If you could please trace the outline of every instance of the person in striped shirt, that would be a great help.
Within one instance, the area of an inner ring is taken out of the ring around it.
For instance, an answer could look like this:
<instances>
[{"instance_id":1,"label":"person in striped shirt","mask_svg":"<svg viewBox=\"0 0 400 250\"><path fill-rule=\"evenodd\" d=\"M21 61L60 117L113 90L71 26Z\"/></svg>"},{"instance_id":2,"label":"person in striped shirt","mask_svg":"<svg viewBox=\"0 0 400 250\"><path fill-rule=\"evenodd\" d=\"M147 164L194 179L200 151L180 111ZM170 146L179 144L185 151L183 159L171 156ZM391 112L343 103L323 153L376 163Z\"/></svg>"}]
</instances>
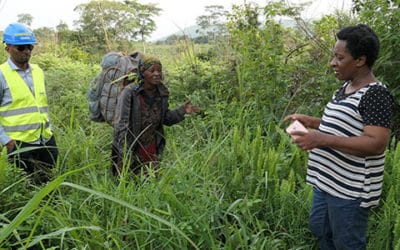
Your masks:
<instances>
[{"instance_id":1,"label":"person in striped shirt","mask_svg":"<svg viewBox=\"0 0 400 250\"><path fill-rule=\"evenodd\" d=\"M334 55L331 64L337 79L343 82L342 86L336 90L323 112L322 118L313 117L302 114L291 114L284 118L285 122L297 120L308 128L307 132L292 132L292 141L304 150L309 151L308 164L306 182L313 186L313 198L309 221L311 231L317 238L320 249L366 249L366 242L368 214L370 208L378 205L382 190L385 156L385 151L390 139L392 116L394 112L394 99L387 88L374 75L372 68L378 56L380 45L379 38L371 28L364 24L342 28L336 35L337 39L334 49Z\"/></svg>"}]
</instances>

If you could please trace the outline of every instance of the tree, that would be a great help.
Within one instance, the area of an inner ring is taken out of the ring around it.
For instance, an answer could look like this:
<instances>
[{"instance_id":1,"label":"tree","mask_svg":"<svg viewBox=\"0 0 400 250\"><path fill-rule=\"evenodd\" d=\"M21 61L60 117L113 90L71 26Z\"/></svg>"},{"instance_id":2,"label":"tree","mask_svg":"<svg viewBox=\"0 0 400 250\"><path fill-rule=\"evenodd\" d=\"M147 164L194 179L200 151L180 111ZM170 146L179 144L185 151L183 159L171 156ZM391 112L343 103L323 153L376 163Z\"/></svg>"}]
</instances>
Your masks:
<instances>
[{"instance_id":1,"label":"tree","mask_svg":"<svg viewBox=\"0 0 400 250\"><path fill-rule=\"evenodd\" d=\"M55 41L56 34L54 30L52 28L46 27L41 27L39 28L34 30L35 35L37 39L40 44L50 41Z\"/></svg>"},{"instance_id":2,"label":"tree","mask_svg":"<svg viewBox=\"0 0 400 250\"><path fill-rule=\"evenodd\" d=\"M61 32L69 30L68 25L68 24L62 21L60 21L60 22L56 27L57 32Z\"/></svg>"},{"instance_id":3,"label":"tree","mask_svg":"<svg viewBox=\"0 0 400 250\"><path fill-rule=\"evenodd\" d=\"M156 25L154 20L151 18L160 14L161 9L157 8L155 4L152 4L142 5L134 1L126 1L124 2L129 8L134 9L136 9L137 13L137 17L136 18L139 22L139 29L136 31L135 36L140 36L141 40L141 41L145 41L145 38L149 36L156 29Z\"/></svg>"},{"instance_id":4,"label":"tree","mask_svg":"<svg viewBox=\"0 0 400 250\"><path fill-rule=\"evenodd\" d=\"M205 11L209 15L203 15L196 18L196 23L200 28L196 32L204 35L214 40L219 37L227 35L226 20L226 16L228 13L223 6L217 5L211 5L205 7Z\"/></svg>"},{"instance_id":5,"label":"tree","mask_svg":"<svg viewBox=\"0 0 400 250\"><path fill-rule=\"evenodd\" d=\"M114 48L123 41L134 41L139 39L143 41L156 29L155 22L151 19L155 16L158 15L161 10L153 4L143 5L135 1L123 1L123 2L107 0L95 0L88 3L78 5L74 10L80 12L80 19L76 22L80 27L84 40L93 47L94 44L101 46L105 45L107 50Z\"/></svg>"},{"instance_id":6,"label":"tree","mask_svg":"<svg viewBox=\"0 0 400 250\"><path fill-rule=\"evenodd\" d=\"M256 29L260 26L260 24L258 20L260 13L261 8L257 6L259 5L253 4L244 4L242 5L234 5L233 8L233 12L228 15L229 22L228 23L229 29L247 30L251 30Z\"/></svg>"},{"instance_id":7,"label":"tree","mask_svg":"<svg viewBox=\"0 0 400 250\"><path fill-rule=\"evenodd\" d=\"M78 45L77 41L78 41L75 36L76 33L78 33L78 31L69 30L68 24L62 21L60 21L60 23L56 26L57 42L59 44L64 44L68 43L70 44L74 44Z\"/></svg>"},{"instance_id":8,"label":"tree","mask_svg":"<svg viewBox=\"0 0 400 250\"><path fill-rule=\"evenodd\" d=\"M26 24L27 26L31 26L33 20L33 16L29 14L25 13L21 13L23 14L18 14L17 17L17 21L20 23Z\"/></svg>"}]
</instances>

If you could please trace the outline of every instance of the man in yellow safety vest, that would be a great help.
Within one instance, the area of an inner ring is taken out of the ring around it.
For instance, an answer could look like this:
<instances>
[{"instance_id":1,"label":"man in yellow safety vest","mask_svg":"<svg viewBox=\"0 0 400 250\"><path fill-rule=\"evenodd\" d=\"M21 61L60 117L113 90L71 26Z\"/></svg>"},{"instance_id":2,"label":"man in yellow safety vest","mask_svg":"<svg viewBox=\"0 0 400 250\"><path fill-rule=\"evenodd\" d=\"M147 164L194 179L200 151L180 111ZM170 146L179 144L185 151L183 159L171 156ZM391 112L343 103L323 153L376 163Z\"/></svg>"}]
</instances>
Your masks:
<instances>
[{"instance_id":1,"label":"man in yellow safety vest","mask_svg":"<svg viewBox=\"0 0 400 250\"><path fill-rule=\"evenodd\" d=\"M5 49L9 54L7 61L0 65L0 143L7 148L9 162L14 163L19 167L25 170L28 174L32 174L34 180L38 183L42 183L46 182L50 179L49 170L55 166L58 155L58 150L51 126L43 71L37 65L28 63L36 40L34 33L28 28L22 24L18 23L12 23L3 31L3 42L6 44Z\"/></svg>"}]
</instances>

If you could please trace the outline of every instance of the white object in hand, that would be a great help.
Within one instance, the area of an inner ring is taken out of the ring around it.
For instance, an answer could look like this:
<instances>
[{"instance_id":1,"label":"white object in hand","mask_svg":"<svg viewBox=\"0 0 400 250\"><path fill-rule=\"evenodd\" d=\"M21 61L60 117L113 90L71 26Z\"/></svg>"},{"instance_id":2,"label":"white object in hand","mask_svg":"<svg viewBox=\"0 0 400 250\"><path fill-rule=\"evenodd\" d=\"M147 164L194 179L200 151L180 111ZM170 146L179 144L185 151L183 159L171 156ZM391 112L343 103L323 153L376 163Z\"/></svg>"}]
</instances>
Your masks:
<instances>
[{"instance_id":1,"label":"white object in hand","mask_svg":"<svg viewBox=\"0 0 400 250\"><path fill-rule=\"evenodd\" d=\"M296 136L294 136L293 137L292 132L297 131L305 132L307 133L308 131L302 123L297 120L295 120L286 128L286 132L290 135L291 135L291 136L294 140Z\"/></svg>"}]
</instances>

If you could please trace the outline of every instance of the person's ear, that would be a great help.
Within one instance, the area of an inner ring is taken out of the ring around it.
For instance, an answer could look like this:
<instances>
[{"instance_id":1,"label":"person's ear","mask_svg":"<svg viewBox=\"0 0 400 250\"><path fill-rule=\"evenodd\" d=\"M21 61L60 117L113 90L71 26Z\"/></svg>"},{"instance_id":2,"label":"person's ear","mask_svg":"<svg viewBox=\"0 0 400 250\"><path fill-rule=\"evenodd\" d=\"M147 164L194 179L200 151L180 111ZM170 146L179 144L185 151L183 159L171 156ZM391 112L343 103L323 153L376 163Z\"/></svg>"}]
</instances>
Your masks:
<instances>
[{"instance_id":1,"label":"person's ear","mask_svg":"<svg viewBox=\"0 0 400 250\"><path fill-rule=\"evenodd\" d=\"M356 59L357 63L355 64L359 67L361 67L365 65L366 63L366 56L364 55Z\"/></svg>"}]
</instances>

